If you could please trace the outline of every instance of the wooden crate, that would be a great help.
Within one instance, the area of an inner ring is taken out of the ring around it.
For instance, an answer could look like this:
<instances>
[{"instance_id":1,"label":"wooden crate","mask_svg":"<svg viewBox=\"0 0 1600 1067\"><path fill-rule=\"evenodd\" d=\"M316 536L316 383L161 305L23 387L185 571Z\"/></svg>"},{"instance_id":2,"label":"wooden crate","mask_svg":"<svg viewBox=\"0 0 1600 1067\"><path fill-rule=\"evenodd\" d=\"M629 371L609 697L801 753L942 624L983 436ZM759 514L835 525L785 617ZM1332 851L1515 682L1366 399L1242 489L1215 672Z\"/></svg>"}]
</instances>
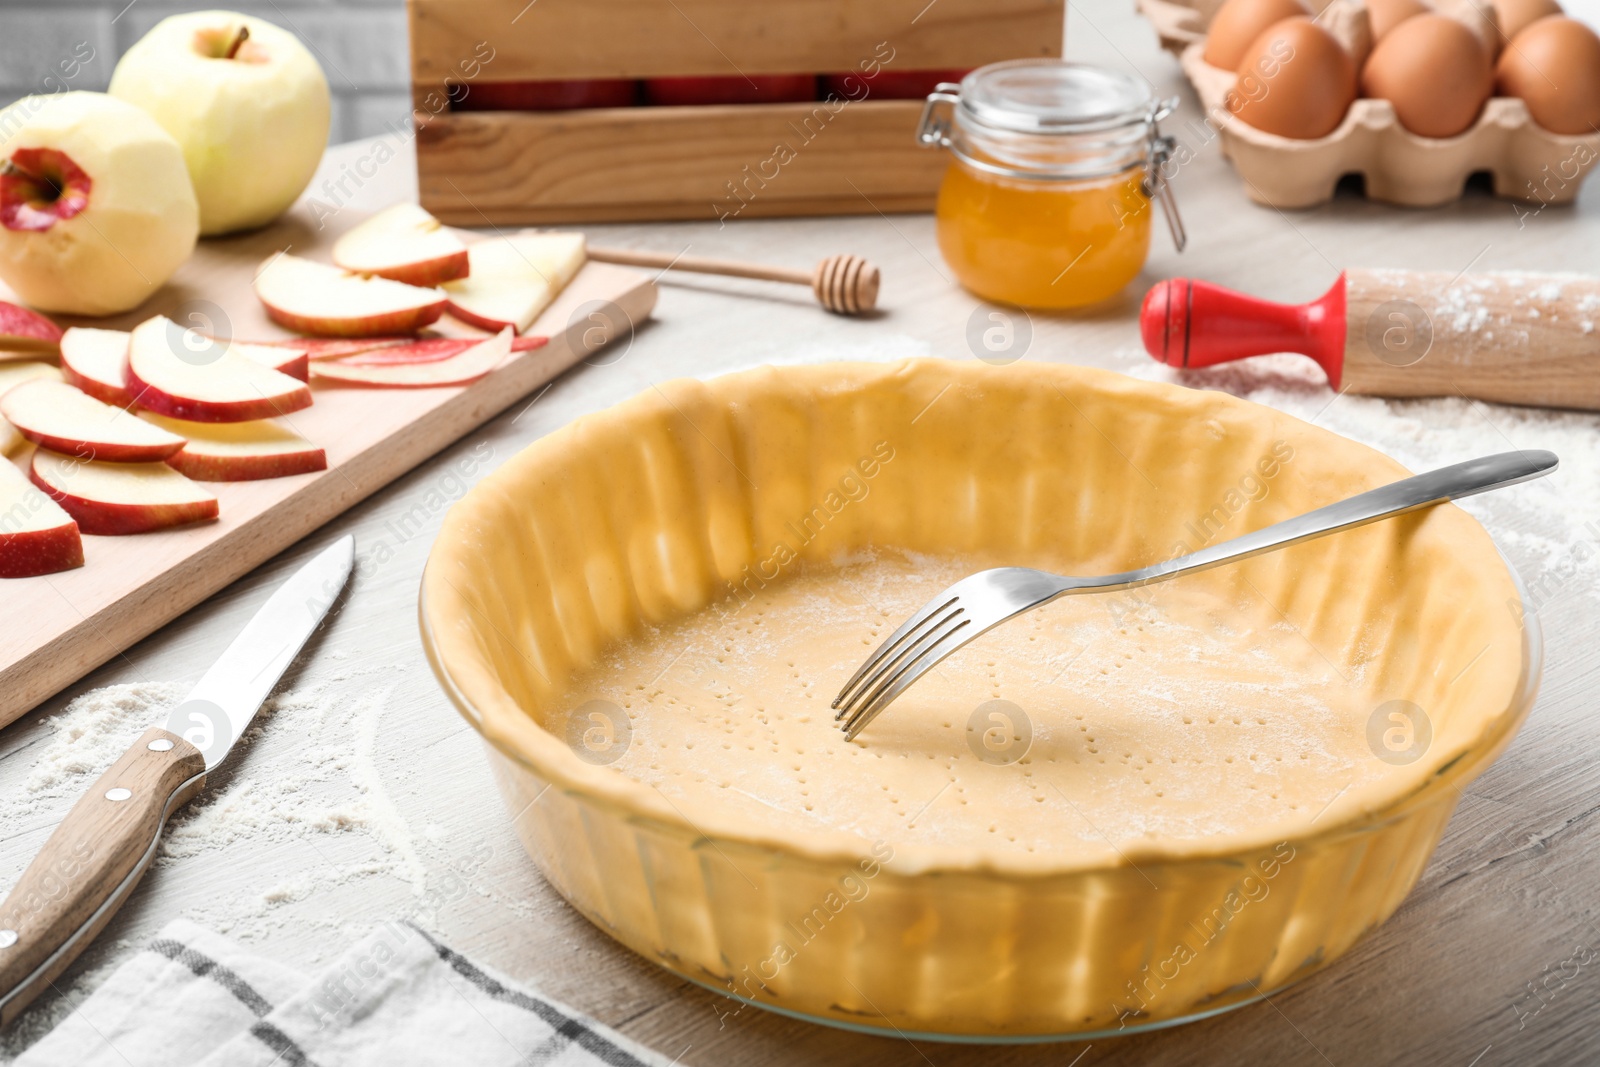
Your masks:
<instances>
[{"instance_id":1,"label":"wooden crate","mask_svg":"<svg viewBox=\"0 0 1600 1067\"><path fill-rule=\"evenodd\" d=\"M468 225L874 213L930 210L947 157L914 142L922 101L871 99L807 103L615 108L550 112L450 112L450 87L474 82L851 72L877 57L888 71L971 68L1000 60L1061 55L1064 0L408 0L421 203L445 222Z\"/></svg>"}]
</instances>

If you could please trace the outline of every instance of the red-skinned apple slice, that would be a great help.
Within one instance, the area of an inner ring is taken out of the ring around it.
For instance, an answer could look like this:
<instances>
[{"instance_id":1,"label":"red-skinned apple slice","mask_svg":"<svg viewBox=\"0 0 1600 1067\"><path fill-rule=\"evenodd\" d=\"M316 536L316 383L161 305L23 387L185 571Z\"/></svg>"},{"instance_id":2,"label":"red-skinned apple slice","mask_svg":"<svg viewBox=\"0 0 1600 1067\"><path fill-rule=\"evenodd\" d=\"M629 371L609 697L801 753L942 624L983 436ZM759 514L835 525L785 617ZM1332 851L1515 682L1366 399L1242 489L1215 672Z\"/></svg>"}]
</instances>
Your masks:
<instances>
[{"instance_id":1,"label":"red-skinned apple slice","mask_svg":"<svg viewBox=\"0 0 1600 1067\"><path fill-rule=\"evenodd\" d=\"M446 308L446 296L436 289L412 286L382 278L359 275L283 253L267 260L255 278L255 292L271 318L292 331L320 336L359 337L413 332L437 320Z\"/></svg>"},{"instance_id":2,"label":"red-skinned apple slice","mask_svg":"<svg viewBox=\"0 0 1600 1067\"><path fill-rule=\"evenodd\" d=\"M59 382L65 380L62 371L54 366L46 363L35 361L19 361L0 364L0 398L10 390L27 382L42 379Z\"/></svg>"},{"instance_id":3,"label":"red-skinned apple slice","mask_svg":"<svg viewBox=\"0 0 1600 1067\"><path fill-rule=\"evenodd\" d=\"M219 515L217 498L164 463L105 463L78 459L39 449L33 455L31 478L75 520L83 533L106 535L132 534L214 519Z\"/></svg>"},{"instance_id":4,"label":"red-skinned apple slice","mask_svg":"<svg viewBox=\"0 0 1600 1067\"><path fill-rule=\"evenodd\" d=\"M324 470L327 465L324 451L272 419L226 424L191 423L146 413L141 417L168 431L188 439L184 449L166 461L169 465L191 479L209 482L261 480Z\"/></svg>"},{"instance_id":5,"label":"red-skinned apple slice","mask_svg":"<svg viewBox=\"0 0 1600 1067\"><path fill-rule=\"evenodd\" d=\"M58 572L83 565L84 559L79 528L70 515L30 481L24 473L8 462L0 461L0 578L25 578Z\"/></svg>"},{"instance_id":6,"label":"red-skinned apple slice","mask_svg":"<svg viewBox=\"0 0 1600 1067\"><path fill-rule=\"evenodd\" d=\"M386 347L344 358L339 362L344 366L383 366L441 361L458 355L479 342L482 338L424 338L405 345ZM511 352L527 351L543 347L550 339L540 336L514 337L511 346Z\"/></svg>"},{"instance_id":7,"label":"red-skinned apple slice","mask_svg":"<svg viewBox=\"0 0 1600 1067\"><path fill-rule=\"evenodd\" d=\"M26 382L41 379L59 382L63 380L62 372L54 366L36 361L19 361L0 364L0 398L12 389ZM26 443L26 439L2 417L0 417L0 457L9 456Z\"/></svg>"},{"instance_id":8,"label":"red-skinned apple slice","mask_svg":"<svg viewBox=\"0 0 1600 1067\"><path fill-rule=\"evenodd\" d=\"M409 336L395 337L379 337L355 339L335 338L301 338L251 343L271 347L300 349L305 351L310 361L340 358L381 348L398 346L412 343L416 338Z\"/></svg>"},{"instance_id":9,"label":"red-skinned apple slice","mask_svg":"<svg viewBox=\"0 0 1600 1067\"><path fill-rule=\"evenodd\" d=\"M124 331L74 327L65 332L61 341L61 367L65 380L99 401L121 407L131 407L135 399L126 387L126 375L129 334Z\"/></svg>"},{"instance_id":10,"label":"red-skinned apple slice","mask_svg":"<svg viewBox=\"0 0 1600 1067\"><path fill-rule=\"evenodd\" d=\"M373 387L404 388L420 388L462 385L475 381L496 368L511 354L512 330L508 327L495 336L479 342L461 353L444 360L376 366L352 366L342 362L324 362L313 365L312 374L319 381L327 380Z\"/></svg>"},{"instance_id":11,"label":"red-skinned apple slice","mask_svg":"<svg viewBox=\"0 0 1600 1067\"><path fill-rule=\"evenodd\" d=\"M460 320L487 330L499 330L509 325L519 333L526 329L584 265L586 254L582 233L526 233L482 240L470 246L471 272L467 278L445 284L450 313Z\"/></svg>"},{"instance_id":12,"label":"red-skinned apple slice","mask_svg":"<svg viewBox=\"0 0 1600 1067\"><path fill-rule=\"evenodd\" d=\"M232 350L260 364L303 382L308 380L309 350L305 348L293 348L286 346L272 346L233 341L229 343Z\"/></svg>"},{"instance_id":13,"label":"red-skinned apple slice","mask_svg":"<svg viewBox=\"0 0 1600 1067\"><path fill-rule=\"evenodd\" d=\"M22 435L42 447L63 454L109 462L153 462L167 459L184 447L185 439L143 421L124 409L102 403L66 383L42 379L19 385L0 397L0 414Z\"/></svg>"},{"instance_id":14,"label":"red-skinned apple slice","mask_svg":"<svg viewBox=\"0 0 1600 1067\"><path fill-rule=\"evenodd\" d=\"M382 348L345 357L338 361L340 366L378 366L435 362L451 358L479 343L477 338L430 337L416 340L404 345Z\"/></svg>"},{"instance_id":15,"label":"red-skinned apple slice","mask_svg":"<svg viewBox=\"0 0 1600 1067\"><path fill-rule=\"evenodd\" d=\"M33 311L5 301L0 301L0 350L54 354L58 349L63 332L51 320Z\"/></svg>"},{"instance_id":16,"label":"red-skinned apple slice","mask_svg":"<svg viewBox=\"0 0 1600 1067\"><path fill-rule=\"evenodd\" d=\"M337 266L354 273L373 275L416 286L429 286L468 276L469 262L467 247L459 238L419 205L402 202L381 211L360 223L340 237L333 246L332 259Z\"/></svg>"},{"instance_id":17,"label":"red-skinned apple slice","mask_svg":"<svg viewBox=\"0 0 1600 1067\"><path fill-rule=\"evenodd\" d=\"M239 353L233 345L185 329L159 315L138 325L130 336L127 385L139 406L169 417L202 422L242 422L285 414L311 406L312 398L308 385Z\"/></svg>"}]
</instances>

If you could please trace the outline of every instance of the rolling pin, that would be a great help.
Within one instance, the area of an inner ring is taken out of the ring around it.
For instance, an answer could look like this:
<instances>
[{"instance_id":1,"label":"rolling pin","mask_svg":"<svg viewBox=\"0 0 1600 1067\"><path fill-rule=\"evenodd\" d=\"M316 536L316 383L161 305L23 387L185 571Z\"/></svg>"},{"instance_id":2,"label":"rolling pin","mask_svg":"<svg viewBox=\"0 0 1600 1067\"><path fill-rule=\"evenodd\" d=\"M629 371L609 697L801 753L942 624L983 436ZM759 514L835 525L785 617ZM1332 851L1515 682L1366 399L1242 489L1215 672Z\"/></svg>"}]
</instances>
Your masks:
<instances>
[{"instance_id":1,"label":"rolling pin","mask_svg":"<svg viewBox=\"0 0 1600 1067\"><path fill-rule=\"evenodd\" d=\"M1287 352L1306 354L1323 368L1333 389L1386 397L1461 396L1510 404L1600 410L1600 279L1581 275L1513 272L1454 275L1444 272L1349 269L1319 299L1298 306L1268 302L1197 280L1176 277L1156 284L1145 297L1140 316L1141 336L1149 354L1173 367L1199 368L1257 355Z\"/></svg>"}]
</instances>

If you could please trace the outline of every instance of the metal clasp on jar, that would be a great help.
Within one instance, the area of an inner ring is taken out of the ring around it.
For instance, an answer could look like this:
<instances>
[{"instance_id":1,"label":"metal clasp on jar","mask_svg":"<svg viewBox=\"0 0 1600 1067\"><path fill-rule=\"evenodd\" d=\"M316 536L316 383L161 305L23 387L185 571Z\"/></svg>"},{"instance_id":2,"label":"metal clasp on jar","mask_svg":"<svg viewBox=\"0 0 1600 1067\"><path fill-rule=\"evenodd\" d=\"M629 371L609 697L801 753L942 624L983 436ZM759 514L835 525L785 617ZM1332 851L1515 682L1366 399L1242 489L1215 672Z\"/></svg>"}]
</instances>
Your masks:
<instances>
[{"instance_id":1,"label":"metal clasp on jar","mask_svg":"<svg viewBox=\"0 0 1600 1067\"><path fill-rule=\"evenodd\" d=\"M952 123L949 115L960 99L960 83L941 82L937 84L934 91L926 98L919 122L917 134L918 142L925 147L948 147L952 144L949 135Z\"/></svg>"},{"instance_id":2,"label":"metal clasp on jar","mask_svg":"<svg viewBox=\"0 0 1600 1067\"><path fill-rule=\"evenodd\" d=\"M1187 241L1186 229L1181 218L1171 183L1164 169L1173 156L1176 146L1175 138L1160 133L1159 120L1172 112L1177 104L1176 98L1152 103L1148 119L1149 141L1146 163L1146 174L1142 184L1142 191L1150 199L1160 202L1175 249L1181 253L1185 248Z\"/></svg>"}]
</instances>

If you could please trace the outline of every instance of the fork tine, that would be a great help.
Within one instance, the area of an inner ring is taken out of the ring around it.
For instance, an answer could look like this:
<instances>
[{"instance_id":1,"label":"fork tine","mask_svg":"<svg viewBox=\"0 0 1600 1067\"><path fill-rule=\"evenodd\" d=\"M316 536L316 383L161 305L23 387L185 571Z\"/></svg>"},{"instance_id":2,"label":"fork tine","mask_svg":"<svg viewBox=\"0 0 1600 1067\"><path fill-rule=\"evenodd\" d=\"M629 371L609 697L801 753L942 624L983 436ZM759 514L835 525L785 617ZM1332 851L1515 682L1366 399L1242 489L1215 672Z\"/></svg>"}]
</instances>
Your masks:
<instances>
[{"instance_id":1,"label":"fork tine","mask_svg":"<svg viewBox=\"0 0 1600 1067\"><path fill-rule=\"evenodd\" d=\"M964 609L956 605L953 610L942 612L932 617L933 621L910 640L902 641L898 651L860 685L836 714L835 721L848 718L853 721L855 714L875 697L885 684L887 677L897 672L908 659L919 655L955 629L966 624Z\"/></svg>"},{"instance_id":2,"label":"fork tine","mask_svg":"<svg viewBox=\"0 0 1600 1067\"><path fill-rule=\"evenodd\" d=\"M959 631L970 625L970 620L963 619L900 663L872 692L853 704L850 717L839 726L845 732L847 740L851 739L894 699L889 694L891 690L897 694L912 682L907 681L904 686L896 687L896 683L905 677L908 671L913 670L916 663ZM949 651L959 648L963 641L951 647ZM950 652L944 652L939 658L943 658ZM916 677L920 677L923 672L918 670Z\"/></svg>"},{"instance_id":3,"label":"fork tine","mask_svg":"<svg viewBox=\"0 0 1600 1067\"><path fill-rule=\"evenodd\" d=\"M835 722L844 719L862 700L864 695L875 687L885 673L889 672L906 656L937 639L938 631L949 621L965 613L958 600L952 600L927 618L885 652L876 667L865 675L854 687L840 694L841 701L835 716Z\"/></svg>"},{"instance_id":4,"label":"fork tine","mask_svg":"<svg viewBox=\"0 0 1600 1067\"><path fill-rule=\"evenodd\" d=\"M955 603L958 598L946 590L930 601L908 619L886 639L879 646L847 682L833 701L831 707L839 709L847 697L868 674L874 671L890 652L914 629L920 628L927 619Z\"/></svg>"},{"instance_id":5,"label":"fork tine","mask_svg":"<svg viewBox=\"0 0 1600 1067\"><path fill-rule=\"evenodd\" d=\"M883 683L870 701L860 707L843 727L847 741L851 741L903 692L939 663L992 627L979 628L969 625L970 620L963 620L939 640L905 663Z\"/></svg>"}]
</instances>

